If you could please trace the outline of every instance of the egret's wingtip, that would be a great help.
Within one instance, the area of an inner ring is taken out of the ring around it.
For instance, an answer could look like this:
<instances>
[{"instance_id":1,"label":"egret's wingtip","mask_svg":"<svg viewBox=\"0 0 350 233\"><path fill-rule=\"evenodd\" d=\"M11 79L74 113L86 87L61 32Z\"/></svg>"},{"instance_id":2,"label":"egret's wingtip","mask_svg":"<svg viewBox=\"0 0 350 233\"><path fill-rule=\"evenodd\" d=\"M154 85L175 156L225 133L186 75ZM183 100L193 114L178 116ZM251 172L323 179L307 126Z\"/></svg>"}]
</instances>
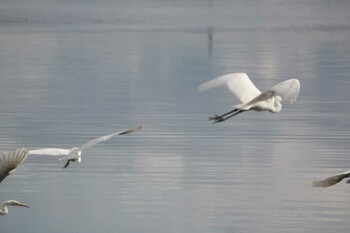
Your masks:
<instances>
[{"instance_id":1,"label":"egret's wingtip","mask_svg":"<svg viewBox=\"0 0 350 233\"><path fill-rule=\"evenodd\" d=\"M321 187L322 188L327 187L330 185L326 185L324 182L320 181L313 181L311 185L313 187L320 188Z\"/></svg>"},{"instance_id":2,"label":"egret's wingtip","mask_svg":"<svg viewBox=\"0 0 350 233\"><path fill-rule=\"evenodd\" d=\"M319 187L317 184L319 183L317 181L313 181L311 184L311 187Z\"/></svg>"},{"instance_id":3,"label":"egret's wingtip","mask_svg":"<svg viewBox=\"0 0 350 233\"><path fill-rule=\"evenodd\" d=\"M327 180L313 181L312 183L312 187L326 188L332 186L337 183L339 182L333 183L335 182L330 182L326 179Z\"/></svg>"},{"instance_id":4,"label":"egret's wingtip","mask_svg":"<svg viewBox=\"0 0 350 233\"><path fill-rule=\"evenodd\" d=\"M119 135L123 135L128 134L141 130L144 126L145 124L141 125L140 125L136 127L132 128L126 130L121 132L120 134L119 132Z\"/></svg>"},{"instance_id":5,"label":"egret's wingtip","mask_svg":"<svg viewBox=\"0 0 350 233\"><path fill-rule=\"evenodd\" d=\"M140 125L134 128L136 132L137 131L140 130L145 127L145 124L141 124L143 125Z\"/></svg>"},{"instance_id":6,"label":"egret's wingtip","mask_svg":"<svg viewBox=\"0 0 350 233\"><path fill-rule=\"evenodd\" d=\"M197 88L197 91L201 93L205 91L206 91L205 85L204 87L202 83L201 86L200 84Z\"/></svg>"}]
</instances>

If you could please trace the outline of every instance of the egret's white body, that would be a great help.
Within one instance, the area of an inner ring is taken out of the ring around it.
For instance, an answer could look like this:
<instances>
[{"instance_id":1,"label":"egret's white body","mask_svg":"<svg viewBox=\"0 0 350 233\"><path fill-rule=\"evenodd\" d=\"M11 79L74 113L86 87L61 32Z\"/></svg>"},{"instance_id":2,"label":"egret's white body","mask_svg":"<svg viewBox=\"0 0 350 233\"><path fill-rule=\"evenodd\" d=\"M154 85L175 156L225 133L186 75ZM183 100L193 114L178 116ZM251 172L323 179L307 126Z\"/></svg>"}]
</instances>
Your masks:
<instances>
[{"instance_id":1,"label":"egret's white body","mask_svg":"<svg viewBox=\"0 0 350 233\"><path fill-rule=\"evenodd\" d=\"M82 151L99 143L110 139L118 135L124 135L132 133L137 131L143 128L143 124L142 126L138 126L133 128L128 129L118 132L106 135L100 137L92 140L78 147L74 147L70 149L54 148L48 148L31 150L29 151L29 155L40 155L57 156L61 156L63 157L59 160L66 159L67 161L65 165L64 168L68 167L69 163L72 162L76 162L80 163L81 161L81 153Z\"/></svg>"},{"instance_id":2,"label":"egret's white body","mask_svg":"<svg viewBox=\"0 0 350 233\"><path fill-rule=\"evenodd\" d=\"M332 176L329 177L319 181L314 181L312 184L313 187L327 187L332 186L338 183L344 179L350 177L350 171L348 171ZM349 180L345 183L349 184L350 182L350 180Z\"/></svg>"},{"instance_id":3,"label":"egret's white body","mask_svg":"<svg viewBox=\"0 0 350 233\"><path fill-rule=\"evenodd\" d=\"M214 88L219 87L224 85L228 87L229 91L241 101L241 104L234 105L234 110L231 111L220 116L216 115L208 119L213 120L215 123L223 121L236 115L244 111L254 110L257 111L269 111L273 113L277 113L281 111L282 107L281 101L287 101L291 103L294 103L299 94L300 88L300 83L298 79L290 79L279 83L270 88L266 91L262 92L252 83L247 74L243 73L230 73L232 74L227 74L206 82L202 84L198 87L198 91L202 92ZM226 115L230 115L225 118Z\"/></svg>"},{"instance_id":4,"label":"egret's white body","mask_svg":"<svg viewBox=\"0 0 350 233\"><path fill-rule=\"evenodd\" d=\"M25 204L15 200L10 200L3 202L3 203L0 207L0 215L7 215L8 213L8 206L14 206L25 207L29 208L29 206Z\"/></svg>"}]
</instances>

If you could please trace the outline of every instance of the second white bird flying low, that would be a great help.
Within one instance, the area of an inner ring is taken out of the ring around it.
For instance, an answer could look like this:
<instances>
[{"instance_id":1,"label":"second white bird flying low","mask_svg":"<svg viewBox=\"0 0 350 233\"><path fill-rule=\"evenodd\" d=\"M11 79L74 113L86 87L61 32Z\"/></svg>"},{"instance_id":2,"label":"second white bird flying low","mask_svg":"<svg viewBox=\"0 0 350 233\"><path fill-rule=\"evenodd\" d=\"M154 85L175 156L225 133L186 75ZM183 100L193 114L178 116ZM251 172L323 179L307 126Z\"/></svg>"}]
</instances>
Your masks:
<instances>
[{"instance_id":1,"label":"second white bird flying low","mask_svg":"<svg viewBox=\"0 0 350 233\"><path fill-rule=\"evenodd\" d=\"M64 156L59 160L66 159L67 161L63 168L67 168L68 167L70 162L76 162L80 163L81 161L81 153L82 151L99 143L110 139L118 135L124 135L132 133L138 131L143 128L143 125L128 129L118 132L102 136L98 138L92 140L78 147L74 147L70 149L56 148L48 148L31 150L29 151L29 155L39 155L60 156Z\"/></svg>"},{"instance_id":2,"label":"second white bird flying low","mask_svg":"<svg viewBox=\"0 0 350 233\"><path fill-rule=\"evenodd\" d=\"M26 159L28 155L28 150L24 148L18 148L18 149L11 151L0 153L0 183L10 174L15 171L17 167L21 165ZM7 215L9 211L7 206L12 206L29 207L29 206L25 204L15 200L7 200L0 205L0 215Z\"/></svg>"}]
</instances>

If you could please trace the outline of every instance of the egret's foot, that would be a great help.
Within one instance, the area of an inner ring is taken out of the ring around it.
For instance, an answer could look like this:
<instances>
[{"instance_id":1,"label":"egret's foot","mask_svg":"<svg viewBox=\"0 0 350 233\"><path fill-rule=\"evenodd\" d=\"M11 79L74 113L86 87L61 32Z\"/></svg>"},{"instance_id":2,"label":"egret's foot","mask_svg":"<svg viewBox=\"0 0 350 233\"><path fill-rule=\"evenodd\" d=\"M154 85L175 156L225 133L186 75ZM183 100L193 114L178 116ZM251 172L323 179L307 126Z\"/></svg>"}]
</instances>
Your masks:
<instances>
[{"instance_id":1,"label":"egret's foot","mask_svg":"<svg viewBox=\"0 0 350 233\"><path fill-rule=\"evenodd\" d=\"M216 115L214 116L209 118L209 120L214 121L213 123L217 123L222 122L226 120L227 119L222 116Z\"/></svg>"},{"instance_id":2,"label":"egret's foot","mask_svg":"<svg viewBox=\"0 0 350 233\"><path fill-rule=\"evenodd\" d=\"M223 121L224 119L224 118L220 116L215 114L215 116L211 117L209 117L209 120L212 121Z\"/></svg>"},{"instance_id":3,"label":"egret's foot","mask_svg":"<svg viewBox=\"0 0 350 233\"><path fill-rule=\"evenodd\" d=\"M219 118L215 119L213 123L215 124L216 123L222 122L226 120L226 118L221 117L217 117Z\"/></svg>"}]
</instances>

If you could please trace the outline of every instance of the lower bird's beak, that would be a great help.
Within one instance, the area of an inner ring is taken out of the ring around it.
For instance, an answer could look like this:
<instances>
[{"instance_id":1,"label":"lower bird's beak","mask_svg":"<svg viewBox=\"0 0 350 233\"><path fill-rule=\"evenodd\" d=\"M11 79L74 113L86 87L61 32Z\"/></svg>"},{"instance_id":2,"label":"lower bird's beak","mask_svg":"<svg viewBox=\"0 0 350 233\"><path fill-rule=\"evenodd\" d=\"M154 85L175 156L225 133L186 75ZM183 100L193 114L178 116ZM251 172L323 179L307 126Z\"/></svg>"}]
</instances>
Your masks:
<instances>
[{"instance_id":1,"label":"lower bird's beak","mask_svg":"<svg viewBox=\"0 0 350 233\"><path fill-rule=\"evenodd\" d=\"M18 203L18 206L30 208L31 207L23 203Z\"/></svg>"}]
</instances>

